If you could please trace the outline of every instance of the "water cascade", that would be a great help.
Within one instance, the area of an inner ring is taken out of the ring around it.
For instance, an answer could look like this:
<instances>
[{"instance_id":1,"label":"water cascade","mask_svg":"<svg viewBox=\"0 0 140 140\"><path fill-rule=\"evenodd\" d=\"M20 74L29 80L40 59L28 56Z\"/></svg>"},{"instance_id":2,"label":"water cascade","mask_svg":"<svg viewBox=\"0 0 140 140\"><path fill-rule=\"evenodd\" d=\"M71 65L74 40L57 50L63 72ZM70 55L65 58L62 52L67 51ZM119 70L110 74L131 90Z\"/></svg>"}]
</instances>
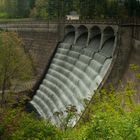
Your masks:
<instances>
[{"instance_id":1,"label":"water cascade","mask_svg":"<svg viewBox=\"0 0 140 140\"><path fill-rule=\"evenodd\" d=\"M42 117L45 119L49 119L54 124L60 127L61 123L60 118L55 114L62 113L65 118L67 114L66 109L70 106L74 106L77 110L77 116L70 121L70 126L74 126L80 117L86 106L85 101L86 100L90 101L95 92L98 88L102 82L112 62L113 54L115 47L115 39L114 32L110 30L105 29L102 36L100 29L93 30L93 31L88 40L88 30L82 30L83 28L77 32L73 29L69 28L64 38L63 42L59 44L57 51L53 59L48 71L35 95L30 103L31 103L40 115Z\"/></svg>"}]
</instances>

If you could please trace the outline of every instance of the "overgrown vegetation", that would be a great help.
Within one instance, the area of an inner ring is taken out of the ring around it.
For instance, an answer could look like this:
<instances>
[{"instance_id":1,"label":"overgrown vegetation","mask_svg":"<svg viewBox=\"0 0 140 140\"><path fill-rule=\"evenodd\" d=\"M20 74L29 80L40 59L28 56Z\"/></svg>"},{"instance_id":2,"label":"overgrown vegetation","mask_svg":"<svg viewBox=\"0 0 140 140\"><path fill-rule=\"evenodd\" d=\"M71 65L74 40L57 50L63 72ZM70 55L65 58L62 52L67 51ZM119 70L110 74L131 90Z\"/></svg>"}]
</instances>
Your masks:
<instances>
[{"instance_id":1,"label":"overgrown vegetation","mask_svg":"<svg viewBox=\"0 0 140 140\"><path fill-rule=\"evenodd\" d=\"M28 114L24 112L24 111L19 108L15 109L7 109L3 108L1 109L0 110L0 139L5 140L51 140L55 139L59 140L61 138L60 134L60 130L59 130L53 126L48 122L47 123L42 120L37 120L33 114Z\"/></svg>"},{"instance_id":2,"label":"overgrown vegetation","mask_svg":"<svg viewBox=\"0 0 140 140\"><path fill-rule=\"evenodd\" d=\"M126 86L121 86L123 87L119 91L115 91L113 87L108 91L104 90L96 93L87 111L83 116L79 123L75 128L71 128L59 129L49 123L37 118L35 114L30 114L25 112L23 107L19 105L19 107L14 109L10 108L0 108L0 138L3 140L140 140L140 105L135 102L134 97L136 93L135 87L135 83L128 82ZM139 67L133 64L129 66L136 74L137 78L139 78ZM76 109L72 106L72 111L69 107L70 114L70 119L73 113ZM64 128L65 125L61 126ZM69 118L68 115L67 119Z\"/></svg>"}]
</instances>

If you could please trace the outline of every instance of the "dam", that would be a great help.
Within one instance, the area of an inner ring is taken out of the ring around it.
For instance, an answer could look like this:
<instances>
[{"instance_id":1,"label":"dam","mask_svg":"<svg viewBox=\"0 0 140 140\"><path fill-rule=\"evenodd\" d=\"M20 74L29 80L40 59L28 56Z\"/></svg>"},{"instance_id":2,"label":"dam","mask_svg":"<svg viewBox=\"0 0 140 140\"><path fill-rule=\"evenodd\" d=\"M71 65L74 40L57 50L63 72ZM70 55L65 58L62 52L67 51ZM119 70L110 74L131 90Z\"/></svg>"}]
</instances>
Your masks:
<instances>
[{"instance_id":1,"label":"dam","mask_svg":"<svg viewBox=\"0 0 140 140\"><path fill-rule=\"evenodd\" d=\"M98 89L111 65L113 60L115 51L117 47L117 39L116 32L110 27L106 27L101 33L101 29L97 26L93 26L89 32L87 28L82 25L77 28L77 31L73 26L69 25L65 27L65 34L64 38L62 42L58 44L57 50L49 68L39 88L36 92L36 94L33 99L30 103L34 106L39 114L44 118L48 118L55 124L59 126L60 121L55 114L57 112L62 112L66 117L66 111L67 107L71 106L75 106L78 114L82 114L82 113L86 107L85 100L90 101L96 90ZM71 120L71 125L74 126L79 117Z\"/></svg>"},{"instance_id":2,"label":"dam","mask_svg":"<svg viewBox=\"0 0 140 140\"><path fill-rule=\"evenodd\" d=\"M100 23L96 22L82 23L78 22L74 23L68 23L62 24L53 24L52 29L54 30L49 30L49 32L54 32L60 36L55 41L52 48L54 51L49 62L47 67L41 69L45 69L44 73L39 81L33 90L34 93L32 97L33 97L30 103L39 115L45 119L51 121L54 125L60 126L61 122L60 118L55 114L59 113L62 114L62 119L68 115L67 110L70 106L71 107L75 108L77 115L70 120L69 125L74 126L78 121L87 107L88 104L92 99L97 90L107 86L110 83L117 85L124 72L125 67L128 63L129 58L132 47L134 30L131 25L120 25L116 23ZM36 26L30 25L30 29L26 27L31 23L20 24L18 28L14 25L11 26L7 25L6 29L19 32L19 34L23 35L23 32L26 32L25 36L31 32L36 32L37 35L43 32L48 32L47 27L47 23L43 23L43 29L38 22ZM40 64L43 61L49 61L44 59L42 61L40 58ZM44 37L44 40L47 40L47 37ZM46 55L45 53L42 55Z\"/></svg>"}]
</instances>

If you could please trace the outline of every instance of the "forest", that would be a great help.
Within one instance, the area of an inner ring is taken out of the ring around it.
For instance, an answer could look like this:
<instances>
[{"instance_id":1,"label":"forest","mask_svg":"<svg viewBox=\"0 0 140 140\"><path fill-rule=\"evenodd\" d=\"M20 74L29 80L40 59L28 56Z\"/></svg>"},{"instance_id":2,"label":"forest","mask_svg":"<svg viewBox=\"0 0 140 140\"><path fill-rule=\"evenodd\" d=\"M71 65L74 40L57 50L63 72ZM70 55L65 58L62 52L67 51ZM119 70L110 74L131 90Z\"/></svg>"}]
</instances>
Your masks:
<instances>
[{"instance_id":1,"label":"forest","mask_svg":"<svg viewBox=\"0 0 140 140\"><path fill-rule=\"evenodd\" d=\"M72 11L76 11L80 16L81 19L105 18L125 18L135 16L140 16L140 1L138 0L21 0L0 0L0 18L27 18L31 17L36 18L41 18L50 19L63 18L67 15Z\"/></svg>"}]
</instances>

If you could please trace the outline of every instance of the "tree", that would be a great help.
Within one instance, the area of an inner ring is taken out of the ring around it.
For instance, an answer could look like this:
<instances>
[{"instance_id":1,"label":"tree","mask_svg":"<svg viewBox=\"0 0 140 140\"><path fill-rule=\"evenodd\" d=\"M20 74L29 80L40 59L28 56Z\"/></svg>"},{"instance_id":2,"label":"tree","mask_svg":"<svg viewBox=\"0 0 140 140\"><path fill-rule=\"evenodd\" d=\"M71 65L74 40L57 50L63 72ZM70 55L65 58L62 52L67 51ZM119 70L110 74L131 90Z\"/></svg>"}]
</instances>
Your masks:
<instances>
[{"instance_id":1,"label":"tree","mask_svg":"<svg viewBox=\"0 0 140 140\"><path fill-rule=\"evenodd\" d=\"M48 17L47 8L47 3L49 3L45 0L36 0L35 5L35 6L31 11L31 15L30 13L31 17L42 18L47 18Z\"/></svg>"},{"instance_id":2,"label":"tree","mask_svg":"<svg viewBox=\"0 0 140 140\"><path fill-rule=\"evenodd\" d=\"M139 11L140 13L140 1L138 0L125 0L125 7L126 7L128 11L128 15L131 17L136 15L139 16L140 16Z\"/></svg>"},{"instance_id":3,"label":"tree","mask_svg":"<svg viewBox=\"0 0 140 140\"><path fill-rule=\"evenodd\" d=\"M37 0L29 0L29 6L31 10L35 5L35 1Z\"/></svg>"},{"instance_id":4,"label":"tree","mask_svg":"<svg viewBox=\"0 0 140 140\"><path fill-rule=\"evenodd\" d=\"M73 5L74 1L72 0L64 0L64 11L65 15L69 14L70 12L74 10L73 7Z\"/></svg>"},{"instance_id":5,"label":"tree","mask_svg":"<svg viewBox=\"0 0 140 140\"><path fill-rule=\"evenodd\" d=\"M13 0L9 1L10 0L5 0L5 10L8 15L8 19L9 18L17 17L17 10L18 12L17 7L17 0Z\"/></svg>"},{"instance_id":6,"label":"tree","mask_svg":"<svg viewBox=\"0 0 140 140\"><path fill-rule=\"evenodd\" d=\"M11 1L7 0L0 0L0 13L2 12L3 14L7 14L6 17L9 18L20 18L18 17L23 18L28 17L30 13L30 10L34 7L35 3L35 0L9 0Z\"/></svg>"},{"instance_id":7,"label":"tree","mask_svg":"<svg viewBox=\"0 0 140 140\"><path fill-rule=\"evenodd\" d=\"M28 16L30 12L30 6L29 8L30 4L29 1L25 0L17 0L17 7L16 5L17 9L17 16L20 17L24 17L22 18L27 17L28 17Z\"/></svg>"},{"instance_id":8,"label":"tree","mask_svg":"<svg viewBox=\"0 0 140 140\"><path fill-rule=\"evenodd\" d=\"M5 90L8 89L9 89L11 82L12 79L25 80L31 78L32 73L32 69L30 63L30 62L27 56L25 55L24 50L22 47L22 41L15 32L0 32L0 79L1 97L1 103L4 104L5 102Z\"/></svg>"}]
</instances>

